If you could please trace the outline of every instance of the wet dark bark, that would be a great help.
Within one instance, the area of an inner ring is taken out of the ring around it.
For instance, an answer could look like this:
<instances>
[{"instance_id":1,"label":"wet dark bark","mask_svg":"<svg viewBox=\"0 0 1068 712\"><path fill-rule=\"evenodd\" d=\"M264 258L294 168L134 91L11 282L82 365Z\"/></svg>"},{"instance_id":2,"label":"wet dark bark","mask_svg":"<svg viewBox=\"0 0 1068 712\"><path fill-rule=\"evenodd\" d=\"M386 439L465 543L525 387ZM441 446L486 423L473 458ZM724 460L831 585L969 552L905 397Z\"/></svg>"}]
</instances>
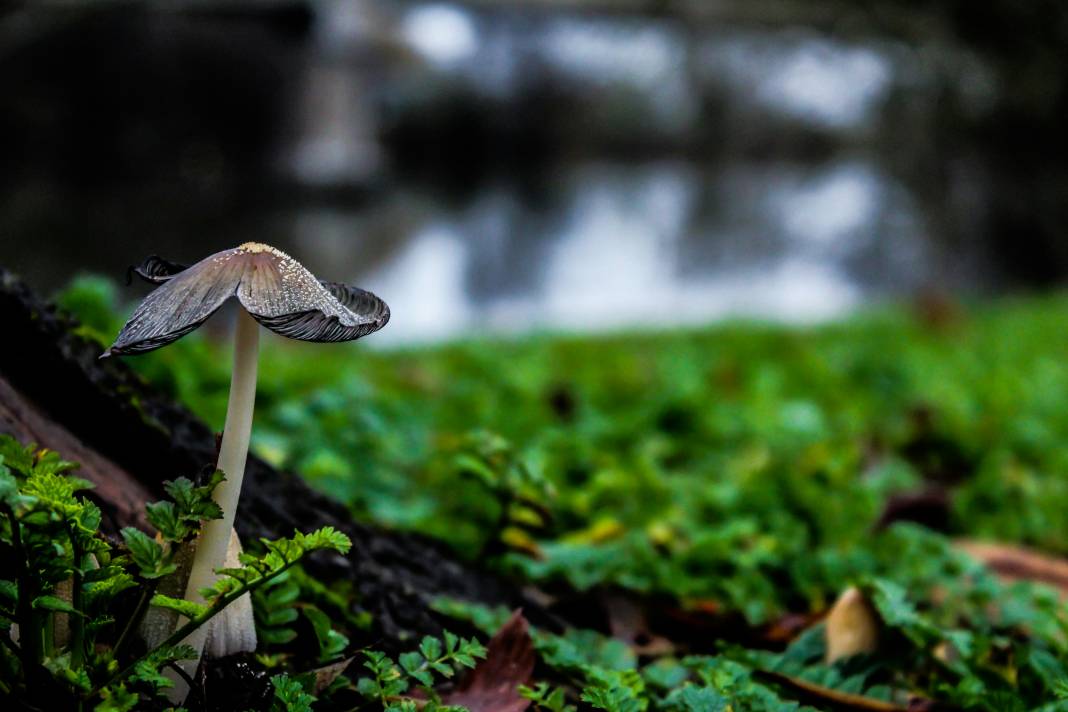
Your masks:
<instances>
[{"instance_id":1,"label":"wet dark bark","mask_svg":"<svg viewBox=\"0 0 1068 712\"><path fill-rule=\"evenodd\" d=\"M113 527L140 523L140 505L145 497L159 498L164 480L194 475L215 461L215 433L184 407L159 394L118 359L97 360L102 348L75 334L76 322L39 299L10 272L0 269L0 430L56 450L69 459L83 462L81 475L97 483L96 495ZM360 605L374 616L372 635L379 648L393 648L413 635L439 631L440 625L427 603L443 595L495 604L522 605L537 618L537 608L498 578L459 562L442 543L420 536L387 531L353 521L345 507L308 487L297 475L278 471L257 457L250 456L235 528L246 543L260 537L274 538L329 525L349 534L354 544L349 556L317 554L307 565L308 571L322 580L352 580Z\"/></svg>"}]
</instances>

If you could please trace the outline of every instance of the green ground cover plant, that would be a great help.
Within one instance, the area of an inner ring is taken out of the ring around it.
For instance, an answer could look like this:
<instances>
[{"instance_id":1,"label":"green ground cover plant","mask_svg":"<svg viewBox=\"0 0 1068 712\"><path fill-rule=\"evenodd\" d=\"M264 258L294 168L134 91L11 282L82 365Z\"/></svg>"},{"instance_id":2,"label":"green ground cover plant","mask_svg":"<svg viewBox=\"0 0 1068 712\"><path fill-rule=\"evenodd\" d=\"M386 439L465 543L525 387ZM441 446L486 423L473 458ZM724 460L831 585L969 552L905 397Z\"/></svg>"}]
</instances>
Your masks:
<instances>
[{"instance_id":1,"label":"green ground cover plant","mask_svg":"<svg viewBox=\"0 0 1068 712\"><path fill-rule=\"evenodd\" d=\"M1066 654L1063 607L1049 590L999 582L952 546L956 536L1014 542L1053 554L1068 553L1068 329L1064 329L1068 300L1051 297L994 303L942 317L902 309L870 314L839 324L804 329L733 323L699 330L590 337L539 335L504 341L476 340L434 347L379 350L356 346L317 351L314 369L278 339L265 344L253 450L274 464L301 472L315 486L350 505L354 517L440 536L464 556L565 600L614 591L645 601L668 601L672 608L736 616L746 631L772 625L789 615L819 617L846 586L858 585L873 603L893 645L873 659L824 664L819 623L782 645L755 645L734 634L688 642L670 654L637 653L609 637L588 631L581 645L538 631L536 641L547 674L526 692L538 709L596 708L612 710L796 709L799 703L771 673L889 702L914 693L964 707L1004 710L1064 708ZM213 423L223 417L228 381L222 347L200 333L130 364ZM62 304L83 319L85 333L104 342L120 323L116 291L107 281L85 278L63 294ZM258 617L272 644L286 644L285 581L259 591ZM475 614L454 606L451 612L469 622ZM612 662L581 656L600 649Z\"/></svg>"},{"instance_id":2,"label":"green ground cover plant","mask_svg":"<svg viewBox=\"0 0 1068 712\"><path fill-rule=\"evenodd\" d=\"M327 590L304 575L298 565L303 556L325 548L344 554L352 544L346 536L328 527L287 539L261 540L257 554L241 554L240 566L220 570L220 580L203 592L203 605L159 593L159 582L178 573L182 547L194 539L203 522L221 514L210 494L224 476L218 471L201 486L183 477L165 486L170 499L145 505L148 519L156 529L155 537L130 526L121 530L121 541L101 533L101 510L82 494L93 486L73 475L78 464L62 460L58 455L0 434L0 553L11 578L0 579L0 699L15 709L126 712L133 710L178 710L166 696L175 683L164 673L195 653L183 640L247 592L254 594L257 629L262 639L260 663L280 671L271 677L271 712L304 712L321 699L329 703L338 691L351 690L368 702L392 710L415 710L412 691L419 690L421 708L430 712L460 709L441 703L434 682L453 677L458 669L473 668L487 650L475 639L463 639L445 630L442 639L426 636L415 649L393 658L372 649L363 649L365 675L339 676L348 665L349 641L325 612L306 600L308 591ZM184 617L160 643L147 647L139 629L152 609L174 610ZM305 661L293 655L298 609L309 621L319 655ZM203 707L195 696L186 702L193 708ZM307 669L294 670L291 658Z\"/></svg>"},{"instance_id":3,"label":"green ground cover plant","mask_svg":"<svg viewBox=\"0 0 1068 712\"><path fill-rule=\"evenodd\" d=\"M169 500L147 504L147 518L157 530L154 538L131 526L121 530L121 545L100 533L101 509L80 494L92 485L70 474L78 465L61 460L57 453L18 443L8 436L0 436L0 549L9 578L0 580L0 691L6 699L24 709L92 709L103 712L160 707L172 682L162 672L174 662L192 657L192 649L181 643L190 632L204 625L235 600L283 575L306 554L323 548L345 552L352 545L345 535L327 528L288 539L261 542L261 553L243 555L239 567L225 569L216 584L202 592L206 603L198 604L157 593L159 580L176 574L179 548L191 541L203 522L221 515L211 498L211 491L223 478L219 472L201 487L184 478L168 483ZM151 607L174 610L186 618L162 642L148 649L138 645L136 631Z\"/></svg>"}]
</instances>

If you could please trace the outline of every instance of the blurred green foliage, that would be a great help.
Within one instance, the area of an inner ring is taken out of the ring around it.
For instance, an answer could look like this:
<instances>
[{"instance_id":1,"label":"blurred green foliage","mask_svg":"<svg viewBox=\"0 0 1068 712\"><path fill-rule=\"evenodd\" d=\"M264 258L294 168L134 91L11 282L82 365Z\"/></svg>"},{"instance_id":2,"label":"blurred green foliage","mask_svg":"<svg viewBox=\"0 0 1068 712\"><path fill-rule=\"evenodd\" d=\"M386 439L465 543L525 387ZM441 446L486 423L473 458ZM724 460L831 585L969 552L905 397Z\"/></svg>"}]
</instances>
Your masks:
<instances>
[{"instance_id":1,"label":"blurred green foliage","mask_svg":"<svg viewBox=\"0 0 1068 712\"><path fill-rule=\"evenodd\" d=\"M1064 663L1064 617L1057 596L1021 585L1003 586L981 567L943 546L941 552L931 552L945 575L927 580L925 586L911 580L906 586L884 579L868 580L863 586L883 625L882 642L878 653L864 654L832 664L824 664L824 637L821 625L809 629L780 654L732 648L726 654L754 669L771 671L833 689L879 699L894 700L894 690L922 690L925 696L953 702L964 709L1033 709L1036 704L1057 698L1068 676ZM926 597L937 586L950 588L950 594L937 606ZM904 536L927 537L919 531ZM914 562L908 562L901 567L910 571Z\"/></svg>"},{"instance_id":2,"label":"blurred green foliage","mask_svg":"<svg viewBox=\"0 0 1068 712\"><path fill-rule=\"evenodd\" d=\"M937 700L951 709L1010 711L1068 709L1068 668L1065 664L1065 616L1056 594L1023 584L1004 585L977 563L951 548L944 538L917 527L898 525L888 533L902 553L892 581L876 577L860 583L881 621L879 649L826 663L824 623L811 625L780 652L710 639L705 647L716 654L637 656L625 642L586 630L569 629L561 635L535 629L532 641L553 682L581 690L581 700L595 708L613 712L733 710L737 712L779 712L822 709L888 709L878 703L895 705L889 709L925 709L924 703L910 699ZM434 604L441 613L470 622L488 634L507 620L510 612L445 599ZM539 709L563 710L563 698L544 681L526 692ZM832 697L837 694L867 697L864 705ZM809 694L798 694L802 685L810 685ZM812 706L801 706L796 699L806 699Z\"/></svg>"},{"instance_id":3,"label":"blurred green foliage","mask_svg":"<svg viewBox=\"0 0 1068 712\"><path fill-rule=\"evenodd\" d=\"M1055 552L1068 552L1068 304L1062 297L995 303L937 321L903 310L873 313L836 325L800 329L738 322L699 330L586 337L537 335L506 341L472 340L439 347L371 349L374 336L355 345L308 345L267 336L262 358L253 449L275 465L299 471L315 486L350 504L356 517L440 536L467 558L489 553L497 565L551 587L555 581L580 589L608 583L643 592L667 593L681 600L712 599L761 623L783 611L821 610L849 583L883 575L899 582L902 557L926 557L924 540L874 533L874 526L895 494L937 490L949 493L942 524L950 533L1022 542ZM167 348L126 361L145 377L184 402L218 429L223 420L230 377L226 339L211 339L204 329ZM74 283L60 302L85 320L85 332L109 343L128 312L111 283L87 278Z\"/></svg>"}]
</instances>

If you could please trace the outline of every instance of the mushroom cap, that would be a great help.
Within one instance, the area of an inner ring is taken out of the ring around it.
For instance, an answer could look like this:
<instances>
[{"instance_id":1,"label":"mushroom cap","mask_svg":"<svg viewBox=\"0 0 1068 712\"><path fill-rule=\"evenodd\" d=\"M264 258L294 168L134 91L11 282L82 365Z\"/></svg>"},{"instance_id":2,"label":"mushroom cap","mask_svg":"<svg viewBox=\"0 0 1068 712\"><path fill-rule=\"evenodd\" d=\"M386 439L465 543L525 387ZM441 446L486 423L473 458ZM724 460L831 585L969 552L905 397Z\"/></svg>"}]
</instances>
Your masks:
<instances>
[{"instance_id":1,"label":"mushroom cap","mask_svg":"<svg viewBox=\"0 0 1068 712\"><path fill-rule=\"evenodd\" d=\"M155 256L150 257L132 271L147 281L161 285L142 301L103 356L144 353L167 345L199 327L230 298L236 296L243 308L263 326L286 337L308 341L337 342L356 339L378 330L389 321L389 307L371 292L342 284L319 281L305 268L287 254L264 244L250 242L210 256L188 268Z\"/></svg>"}]
</instances>

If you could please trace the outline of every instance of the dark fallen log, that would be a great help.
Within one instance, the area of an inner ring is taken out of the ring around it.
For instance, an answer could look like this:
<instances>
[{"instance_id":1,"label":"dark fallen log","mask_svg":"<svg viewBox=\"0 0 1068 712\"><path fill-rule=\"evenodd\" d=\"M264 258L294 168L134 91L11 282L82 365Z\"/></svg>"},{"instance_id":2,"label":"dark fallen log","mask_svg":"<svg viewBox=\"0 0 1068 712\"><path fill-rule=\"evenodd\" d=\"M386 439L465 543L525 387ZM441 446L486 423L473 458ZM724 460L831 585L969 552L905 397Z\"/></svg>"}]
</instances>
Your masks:
<instances>
[{"instance_id":1,"label":"dark fallen log","mask_svg":"<svg viewBox=\"0 0 1068 712\"><path fill-rule=\"evenodd\" d=\"M160 497L163 481L183 476L191 477L215 461L215 433L185 408L157 392L118 359L99 361L100 347L75 334L76 322L36 297L29 288L10 272L0 267L0 431L55 450L68 459L83 463L79 475L98 485L94 495L113 527L143 524L141 508L145 500ZM372 634L387 650L416 635L440 631L440 621L428 605L435 597L450 596L492 604L522 605L538 619L538 608L496 577L458 561L444 545L427 537L387 531L353 521L344 506L309 488L299 477L278 470L250 455L236 522L238 533L246 543L260 537L274 538L325 526L337 527L353 539L350 555L318 555L308 562L309 572L323 580L351 579L358 596L358 603L374 617Z\"/></svg>"}]
</instances>

